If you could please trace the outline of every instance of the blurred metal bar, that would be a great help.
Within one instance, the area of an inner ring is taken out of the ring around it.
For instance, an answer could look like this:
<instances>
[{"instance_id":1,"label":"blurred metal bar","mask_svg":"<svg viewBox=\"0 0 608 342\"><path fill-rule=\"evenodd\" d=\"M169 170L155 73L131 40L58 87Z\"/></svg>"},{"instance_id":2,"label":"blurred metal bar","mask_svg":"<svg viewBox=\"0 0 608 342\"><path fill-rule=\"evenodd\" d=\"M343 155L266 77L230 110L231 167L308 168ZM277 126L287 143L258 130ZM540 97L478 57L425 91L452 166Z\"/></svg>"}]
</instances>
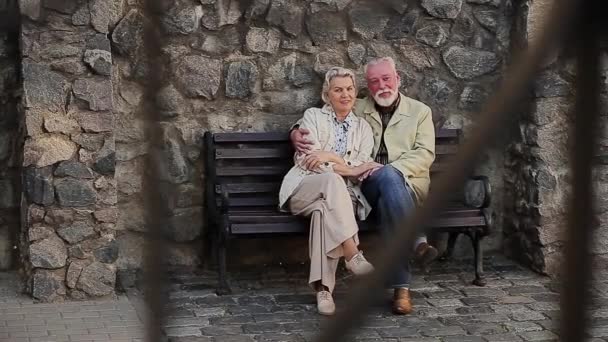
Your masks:
<instances>
[{"instance_id":1,"label":"blurred metal bar","mask_svg":"<svg viewBox=\"0 0 608 342\"><path fill-rule=\"evenodd\" d=\"M570 160L572 169L573 189L571 199L567 233L567 243L564 257L563 288L561 294L561 341L578 342L584 340L585 329L588 323L586 311L586 307L590 300L588 290L590 284L592 270L591 266L592 258L590 251L594 225L593 221L594 205L592 186L592 159L595 154L598 132L598 121L600 114L600 42L602 30L602 18L598 15L603 12L597 0L581 1L581 16L576 26L579 32L574 40L577 60L576 102L573 114L575 122L573 133L574 146L571 151Z\"/></svg>"},{"instance_id":2,"label":"blurred metal bar","mask_svg":"<svg viewBox=\"0 0 608 342\"><path fill-rule=\"evenodd\" d=\"M167 299L166 294L167 272L164 255L162 227L166 222L167 206L163 199L162 193L163 187L159 181L163 166L163 153L162 129L160 125L160 113L156 103L156 97L163 85L164 79L164 64L162 60L162 45L161 26L162 0L144 0L144 28L143 32L146 79L144 95L145 129L146 137L149 143L146 170L144 174L144 195L146 218L145 222L150 238L146 243L144 276L145 286L145 300L147 305L146 340L152 342L159 342L164 340L162 328L164 324Z\"/></svg>"},{"instance_id":3,"label":"blurred metal bar","mask_svg":"<svg viewBox=\"0 0 608 342\"><path fill-rule=\"evenodd\" d=\"M423 231L422 228L442 206L449 193L453 193L458 185L463 183L467 174L475 165L480 152L492 142L496 140L496 133L503 129L513 111L520 106L520 102L525 101L527 93L543 59L551 53L565 36L574 28L572 24L578 13L577 0L556 2L555 7L548 16L540 37L537 41L533 42L527 51L519 52L512 67L504 73L505 81L498 92L489 102L480 115L481 121L471 136L451 164L449 174L442 174L434 183L434 187L425 203L400 229L377 263L376 270L372 276L365 278L349 292L346 308L330 319L329 325L322 330L317 341L328 342L344 340L347 333L358 324L380 291L381 285L397 261L409 256L411 249L402 246L411 246L417 231Z\"/></svg>"}]
</instances>

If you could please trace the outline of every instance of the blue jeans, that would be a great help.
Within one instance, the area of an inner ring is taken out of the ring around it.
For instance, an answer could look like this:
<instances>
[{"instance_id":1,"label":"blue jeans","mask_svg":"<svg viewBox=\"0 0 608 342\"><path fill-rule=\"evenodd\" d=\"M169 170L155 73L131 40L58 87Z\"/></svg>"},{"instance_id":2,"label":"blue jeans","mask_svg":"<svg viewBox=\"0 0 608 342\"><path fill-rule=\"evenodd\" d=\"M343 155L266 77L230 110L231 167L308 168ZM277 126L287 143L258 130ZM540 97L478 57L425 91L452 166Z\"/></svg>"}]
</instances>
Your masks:
<instances>
[{"instance_id":1,"label":"blue jeans","mask_svg":"<svg viewBox=\"0 0 608 342\"><path fill-rule=\"evenodd\" d=\"M364 195L372 207L379 225L380 232L387 241L393 238L396 223L402 223L405 218L412 214L416 207L413 197L412 191L405 183L402 173L390 165L386 165L375 172L362 183L361 188ZM389 286L393 288L405 287L409 287L411 276L409 260L404 260L401 264L397 266L392 275L387 281Z\"/></svg>"}]
</instances>

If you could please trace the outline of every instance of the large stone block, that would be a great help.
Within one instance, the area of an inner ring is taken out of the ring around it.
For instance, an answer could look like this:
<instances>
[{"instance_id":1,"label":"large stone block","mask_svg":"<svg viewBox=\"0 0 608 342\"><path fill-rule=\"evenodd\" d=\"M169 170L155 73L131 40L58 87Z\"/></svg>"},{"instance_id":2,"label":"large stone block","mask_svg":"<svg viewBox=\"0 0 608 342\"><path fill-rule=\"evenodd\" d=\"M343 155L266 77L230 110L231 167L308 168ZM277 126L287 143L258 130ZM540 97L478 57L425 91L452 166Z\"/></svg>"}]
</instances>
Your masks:
<instances>
[{"instance_id":1,"label":"large stone block","mask_svg":"<svg viewBox=\"0 0 608 342\"><path fill-rule=\"evenodd\" d=\"M350 21L354 32L358 34L365 40L370 40L376 38L385 28L389 20L388 12L384 11L382 7L371 3L356 3L349 11Z\"/></svg>"},{"instance_id":2,"label":"large stone block","mask_svg":"<svg viewBox=\"0 0 608 342\"><path fill-rule=\"evenodd\" d=\"M462 6L462 0L422 0L421 4L424 9L432 16L443 19L452 19L456 18L459 14L461 10Z\"/></svg>"},{"instance_id":3,"label":"large stone block","mask_svg":"<svg viewBox=\"0 0 608 342\"><path fill-rule=\"evenodd\" d=\"M64 114L59 113L55 113L49 112L44 115L44 128L50 133L59 133L63 134L68 135L79 132L80 127L76 121L72 118Z\"/></svg>"},{"instance_id":4,"label":"large stone block","mask_svg":"<svg viewBox=\"0 0 608 342\"><path fill-rule=\"evenodd\" d=\"M494 52L468 48L460 46L450 46L443 54L444 61L453 75L460 79L471 79L490 73L496 69L500 62L500 57Z\"/></svg>"},{"instance_id":5,"label":"large stone block","mask_svg":"<svg viewBox=\"0 0 608 342\"><path fill-rule=\"evenodd\" d=\"M186 35L190 34L196 31L199 27L203 12L202 6L196 6L191 2L187 1L176 1L168 10L163 13L162 20L163 29L166 33Z\"/></svg>"},{"instance_id":6,"label":"large stone block","mask_svg":"<svg viewBox=\"0 0 608 342\"><path fill-rule=\"evenodd\" d=\"M43 134L35 137L26 139L24 149L24 156L23 165L26 166L34 165L37 167L43 167L51 165L58 162L71 159L76 153L77 148L76 145L65 136L57 134Z\"/></svg>"},{"instance_id":7,"label":"large stone block","mask_svg":"<svg viewBox=\"0 0 608 342\"><path fill-rule=\"evenodd\" d=\"M44 302L51 302L66 295L65 281L64 283L65 275L65 269L55 270L36 269L33 274L32 279L32 285L31 292L33 297Z\"/></svg>"},{"instance_id":8,"label":"large stone block","mask_svg":"<svg viewBox=\"0 0 608 342\"><path fill-rule=\"evenodd\" d=\"M251 95L254 89L257 80L258 72L256 64L252 61L245 60L247 61L238 61L230 63L227 69L226 80L226 96L232 98L245 98Z\"/></svg>"},{"instance_id":9,"label":"large stone block","mask_svg":"<svg viewBox=\"0 0 608 342\"><path fill-rule=\"evenodd\" d=\"M98 262L94 262L84 267L76 284L76 288L81 290L91 296L102 296L112 294L114 290L116 278L116 271L114 267Z\"/></svg>"},{"instance_id":10,"label":"large stone block","mask_svg":"<svg viewBox=\"0 0 608 342\"><path fill-rule=\"evenodd\" d=\"M249 29L249 30L246 36L246 45L248 49L252 52L273 54L278 51L281 39L281 35L280 32L274 29L269 29L253 27Z\"/></svg>"},{"instance_id":11,"label":"large stone block","mask_svg":"<svg viewBox=\"0 0 608 342\"><path fill-rule=\"evenodd\" d=\"M24 98L26 107L32 107L45 109L53 111L57 111L64 108L67 96L67 92L69 85L67 79L58 73L51 71L49 67L44 65L34 63L28 60L24 60L22 70Z\"/></svg>"},{"instance_id":12,"label":"large stone block","mask_svg":"<svg viewBox=\"0 0 608 342\"><path fill-rule=\"evenodd\" d=\"M325 11L308 16L306 20L306 26L309 34L315 45L326 46L332 46L336 44L347 40L347 26L345 20L340 16L338 16L334 13Z\"/></svg>"},{"instance_id":13,"label":"large stone block","mask_svg":"<svg viewBox=\"0 0 608 342\"><path fill-rule=\"evenodd\" d=\"M264 16L267 12L271 1L269 0L253 0L248 8L245 13L245 17L248 19L256 18L260 18Z\"/></svg>"},{"instance_id":14,"label":"large stone block","mask_svg":"<svg viewBox=\"0 0 608 342\"><path fill-rule=\"evenodd\" d=\"M112 56L109 51L101 50L93 49L95 50L86 50L84 56L84 62L88 65L98 74L107 76L111 75L112 67Z\"/></svg>"},{"instance_id":15,"label":"large stone block","mask_svg":"<svg viewBox=\"0 0 608 342\"><path fill-rule=\"evenodd\" d=\"M89 182L77 179L71 179L67 178L67 179L56 181L55 190L59 204L68 207L82 207L94 205L97 198L97 193Z\"/></svg>"},{"instance_id":16,"label":"large stone block","mask_svg":"<svg viewBox=\"0 0 608 342\"><path fill-rule=\"evenodd\" d=\"M51 205L54 201L54 189L52 183L52 167L38 168L30 167L25 169L24 184L24 191L28 200L34 203L42 205Z\"/></svg>"},{"instance_id":17,"label":"large stone block","mask_svg":"<svg viewBox=\"0 0 608 342\"><path fill-rule=\"evenodd\" d=\"M214 98L219 89L221 78L221 61L217 59L213 59L201 56L186 56L179 62L175 71L175 75L177 79L177 84L184 92L187 97L202 97L210 100Z\"/></svg>"},{"instance_id":18,"label":"large stone block","mask_svg":"<svg viewBox=\"0 0 608 342\"><path fill-rule=\"evenodd\" d=\"M334 50L330 50L321 52L315 56L314 71L322 77L324 77L326 73L330 68L338 66L342 67L345 64L341 54Z\"/></svg>"},{"instance_id":19,"label":"large stone block","mask_svg":"<svg viewBox=\"0 0 608 342\"><path fill-rule=\"evenodd\" d=\"M96 235L92 222L81 221L77 221L68 226L58 228L57 233L66 241L71 244L77 243L92 237Z\"/></svg>"},{"instance_id":20,"label":"large stone block","mask_svg":"<svg viewBox=\"0 0 608 342\"><path fill-rule=\"evenodd\" d=\"M87 102L90 110L95 111L113 110L112 84L109 78L82 78L77 80L74 82L73 89L74 95L78 98Z\"/></svg>"},{"instance_id":21,"label":"large stone block","mask_svg":"<svg viewBox=\"0 0 608 342\"><path fill-rule=\"evenodd\" d=\"M112 3L115 1L103 0L89 0L90 22L91 24L96 31L104 34L108 34L113 8Z\"/></svg>"},{"instance_id":22,"label":"large stone block","mask_svg":"<svg viewBox=\"0 0 608 342\"><path fill-rule=\"evenodd\" d=\"M67 255L67 250L62 240L56 236L53 235L48 238L32 243L29 248L30 261L33 267L49 269L56 269L64 267L66 265Z\"/></svg>"},{"instance_id":23,"label":"large stone block","mask_svg":"<svg viewBox=\"0 0 608 342\"><path fill-rule=\"evenodd\" d=\"M289 36L295 37L300 34L302 27L304 15L304 11L301 6L293 0L273 0L265 20L269 23L281 27Z\"/></svg>"},{"instance_id":24,"label":"large stone block","mask_svg":"<svg viewBox=\"0 0 608 342\"><path fill-rule=\"evenodd\" d=\"M94 178L92 171L84 164L74 160L66 161L60 163L54 173L55 176L62 177L69 177L86 179L90 179Z\"/></svg>"},{"instance_id":25,"label":"large stone block","mask_svg":"<svg viewBox=\"0 0 608 342\"><path fill-rule=\"evenodd\" d=\"M447 40L448 34L443 28L443 27L437 24L430 24L423 27L416 32L416 40L432 47L438 47L442 45Z\"/></svg>"},{"instance_id":26,"label":"large stone block","mask_svg":"<svg viewBox=\"0 0 608 342\"><path fill-rule=\"evenodd\" d=\"M112 41L117 52L125 56L132 56L130 57L136 56L143 43L143 33L144 17L138 10L132 9L118 24L112 33Z\"/></svg>"}]
</instances>

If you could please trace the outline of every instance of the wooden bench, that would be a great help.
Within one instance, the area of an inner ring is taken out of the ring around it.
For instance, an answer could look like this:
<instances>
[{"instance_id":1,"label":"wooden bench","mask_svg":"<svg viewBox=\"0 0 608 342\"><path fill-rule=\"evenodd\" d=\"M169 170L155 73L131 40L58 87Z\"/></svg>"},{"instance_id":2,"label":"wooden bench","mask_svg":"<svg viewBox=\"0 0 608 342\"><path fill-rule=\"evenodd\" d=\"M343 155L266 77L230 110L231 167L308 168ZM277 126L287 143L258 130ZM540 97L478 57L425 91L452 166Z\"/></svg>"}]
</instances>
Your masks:
<instances>
[{"instance_id":1,"label":"wooden bench","mask_svg":"<svg viewBox=\"0 0 608 342\"><path fill-rule=\"evenodd\" d=\"M205 132L205 142L207 227L212 246L216 253L218 264L220 284L218 293L229 293L230 289L226 272L226 261L228 241L232 237L258 235L308 233L308 220L278 210L278 194L282 178L293 165L293 150L286 132L249 133L219 133ZM449 232L448 245L443 258L451 256L458 234L463 233L470 237L474 248L475 278L473 284L484 286L481 241L490 231L490 219L485 210L490 202L490 186L486 177L474 177L473 188L478 189L474 196L467 196L470 192L465 191L455 194L448 207L434 219L428 231ZM436 159L431 168L431 177L445 170L446 160L456 153L460 140L460 130L452 129L443 129L436 132ZM364 221L359 223L361 231L374 229L373 225Z\"/></svg>"}]
</instances>

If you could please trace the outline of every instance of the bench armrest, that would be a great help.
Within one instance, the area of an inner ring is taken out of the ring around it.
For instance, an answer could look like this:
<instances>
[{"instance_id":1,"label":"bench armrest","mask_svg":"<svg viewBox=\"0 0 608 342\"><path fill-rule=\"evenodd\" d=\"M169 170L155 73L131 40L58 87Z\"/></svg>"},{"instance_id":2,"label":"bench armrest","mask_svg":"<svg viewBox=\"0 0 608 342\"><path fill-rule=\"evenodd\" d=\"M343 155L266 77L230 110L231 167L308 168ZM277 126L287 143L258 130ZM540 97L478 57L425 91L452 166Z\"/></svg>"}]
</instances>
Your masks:
<instances>
[{"instance_id":1,"label":"bench armrest","mask_svg":"<svg viewBox=\"0 0 608 342\"><path fill-rule=\"evenodd\" d=\"M486 208L490 205L491 201L491 186L489 180L487 176L472 176L465 182L464 189L464 204L469 207L476 208Z\"/></svg>"}]
</instances>

